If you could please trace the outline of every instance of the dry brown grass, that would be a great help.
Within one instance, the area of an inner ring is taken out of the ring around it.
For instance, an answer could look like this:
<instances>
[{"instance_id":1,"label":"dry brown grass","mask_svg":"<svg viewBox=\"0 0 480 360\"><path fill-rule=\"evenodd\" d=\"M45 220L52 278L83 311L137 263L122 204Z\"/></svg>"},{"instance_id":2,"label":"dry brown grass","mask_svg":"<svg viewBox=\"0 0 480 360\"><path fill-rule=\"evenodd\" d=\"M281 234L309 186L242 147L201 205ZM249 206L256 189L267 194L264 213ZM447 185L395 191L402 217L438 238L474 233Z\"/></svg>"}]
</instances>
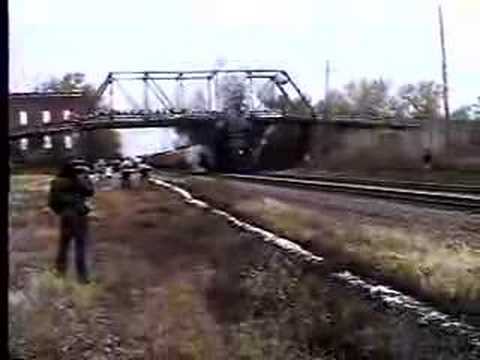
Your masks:
<instances>
[{"instance_id":1,"label":"dry brown grass","mask_svg":"<svg viewBox=\"0 0 480 360\"><path fill-rule=\"evenodd\" d=\"M253 212L257 214L263 214L263 218L270 223L280 231L282 231L289 237L303 243L308 243L312 240L316 233L314 229L317 222L315 218L311 212L300 211L284 203L271 198L260 198L262 199L242 201L233 207L238 211L243 212Z\"/></svg>"},{"instance_id":2,"label":"dry brown grass","mask_svg":"<svg viewBox=\"0 0 480 360\"><path fill-rule=\"evenodd\" d=\"M449 357L449 344L435 341L429 332L412 324L407 317L389 316L372 308L372 303L363 301L354 293L327 280L319 271L280 254L267 245L258 242L251 244L238 244L225 253L228 265L220 267L215 275L211 290L213 306L221 310L221 318L227 331L228 359L395 359L399 358L412 359Z\"/></svg>"},{"instance_id":3,"label":"dry brown grass","mask_svg":"<svg viewBox=\"0 0 480 360\"><path fill-rule=\"evenodd\" d=\"M78 329L92 336L99 333L98 328L94 323L88 321L93 315L103 290L101 286L97 284L81 286L71 280L58 278L55 274L47 270L30 274L27 284L17 291L10 291L9 297L10 313L10 327L13 331L10 335L10 351L22 358L28 358L33 355L41 359L47 359L68 358L62 349L77 337Z\"/></svg>"},{"instance_id":4,"label":"dry brown grass","mask_svg":"<svg viewBox=\"0 0 480 360\"><path fill-rule=\"evenodd\" d=\"M129 347L139 358L154 359L162 358L181 359L208 359L222 358L222 335L218 334L214 320L206 307L203 290L209 274L209 253L213 251L207 242L217 236L214 226L205 230L205 219L193 209L188 208L167 192L146 188L144 192L124 192L114 191L99 194L97 201L97 213L100 219L97 235L100 251L108 254L101 266L101 280L108 294L115 295L111 302L113 316ZM109 226L108 232L104 227L106 222Z\"/></svg>"},{"instance_id":5,"label":"dry brown grass","mask_svg":"<svg viewBox=\"0 0 480 360\"><path fill-rule=\"evenodd\" d=\"M337 231L337 239L348 245L352 252L364 261L380 266L386 272L404 278L427 292L451 301L475 302L480 301L480 282L478 281L480 272L480 252L460 242L454 243L440 244L426 234L417 234L399 230L377 226L362 226L358 229L348 229L341 231Z\"/></svg>"},{"instance_id":6,"label":"dry brown grass","mask_svg":"<svg viewBox=\"0 0 480 360\"><path fill-rule=\"evenodd\" d=\"M196 359L214 359L223 358L221 351L221 334L217 332L215 321L207 311L202 292L194 286L192 279L173 279L159 288L150 290L146 305L145 321L147 329L147 357L152 359L163 358Z\"/></svg>"},{"instance_id":7,"label":"dry brown grass","mask_svg":"<svg viewBox=\"0 0 480 360\"><path fill-rule=\"evenodd\" d=\"M21 358L28 358L34 355L41 359L66 359L70 357L61 349L74 339L75 327L85 327L84 331L94 336L97 332L97 327L87 321L97 305L99 295L103 292L99 285L80 286L71 280L58 278L49 270L56 251L57 233L57 221L52 213L45 209L49 178L45 176L15 176L11 178L12 186L11 199L21 199L21 201L11 203L10 212L20 220L10 222L10 246L9 327L11 331L9 341L11 355Z\"/></svg>"},{"instance_id":8,"label":"dry brown grass","mask_svg":"<svg viewBox=\"0 0 480 360\"><path fill-rule=\"evenodd\" d=\"M200 180L196 180L191 187L194 192L205 198L209 198L220 206L225 207L233 212L250 218L306 246L321 252L331 253L350 264L356 264L369 271L382 274L402 286L445 304L460 306L463 310L475 311L480 303L480 251L460 242L442 243L428 234L375 225L361 225L350 223L345 219L339 219L296 205L246 192L225 181L220 181L217 188L210 181L205 187Z\"/></svg>"}]
</instances>

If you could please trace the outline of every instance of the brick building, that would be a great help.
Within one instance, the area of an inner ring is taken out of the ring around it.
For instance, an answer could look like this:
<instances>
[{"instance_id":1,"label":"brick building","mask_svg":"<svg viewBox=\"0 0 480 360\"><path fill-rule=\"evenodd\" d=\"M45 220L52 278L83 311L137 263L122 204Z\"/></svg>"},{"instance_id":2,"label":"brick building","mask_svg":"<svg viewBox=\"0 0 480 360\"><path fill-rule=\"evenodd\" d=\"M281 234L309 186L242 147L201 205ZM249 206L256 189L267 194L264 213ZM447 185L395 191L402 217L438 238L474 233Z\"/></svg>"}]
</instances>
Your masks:
<instances>
[{"instance_id":1,"label":"brick building","mask_svg":"<svg viewBox=\"0 0 480 360\"><path fill-rule=\"evenodd\" d=\"M9 127L11 130L21 128L37 128L45 125L51 123L61 122L69 119L74 114L85 114L89 106L89 99L82 93L53 93L13 93L9 95ZM51 135L47 135L39 137L23 138L10 144L11 161L19 163L51 163L59 160L67 156L78 155L79 148L78 135L72 134Z\"/></svg>"}]
</instances>

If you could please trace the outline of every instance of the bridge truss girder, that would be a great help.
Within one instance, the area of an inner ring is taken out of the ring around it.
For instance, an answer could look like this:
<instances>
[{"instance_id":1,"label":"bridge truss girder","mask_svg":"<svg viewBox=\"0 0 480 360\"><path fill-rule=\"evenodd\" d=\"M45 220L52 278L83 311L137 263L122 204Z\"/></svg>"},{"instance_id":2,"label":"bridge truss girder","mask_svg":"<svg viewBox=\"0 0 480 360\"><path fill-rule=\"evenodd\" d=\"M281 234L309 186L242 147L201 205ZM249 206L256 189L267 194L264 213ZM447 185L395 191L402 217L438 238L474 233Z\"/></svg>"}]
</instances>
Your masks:
<instances>
[{"instance_id":1,"label":"bridge truss girder","mask_svg":"<svg viewBox=\"0 0 480 360\"><path fill-rule=\"evenodd\" d=\"M208 112L219 112L223 110L220 105L218 96L219 82L227 76L236 76L243 81L248 95L246 113L254 112L258 110L255 106L255 81L261 80L273 86L280 94L284 103L290 105L289 111L282 109L281 114L286 115L294 108L290 94L302 103L303 107L309 110L308 117L315 118L315 111L308 100L286 71L271 69L241 69L239 70L204 70L182 71L144 71L122 72L110 72L97 91L96 97L99 102L104 101L103 108L114 115L117 111L115 107L115 96L120 92L132 106L132 111L141 111L145 113L153 112L152 101L157 101L157 105L161 105L161 110L166 113L173 114L188 111L183 94L186 85L194 81L201 82L206 94L206 105L204 110ZM142 106L130 95L126 93L124 85L128 83L141 83L143 96ZM168 95L163 88L173 81L178 92L175 99ZM274 109L270 109L273 114Z\"/></svg>"}]
</instances>

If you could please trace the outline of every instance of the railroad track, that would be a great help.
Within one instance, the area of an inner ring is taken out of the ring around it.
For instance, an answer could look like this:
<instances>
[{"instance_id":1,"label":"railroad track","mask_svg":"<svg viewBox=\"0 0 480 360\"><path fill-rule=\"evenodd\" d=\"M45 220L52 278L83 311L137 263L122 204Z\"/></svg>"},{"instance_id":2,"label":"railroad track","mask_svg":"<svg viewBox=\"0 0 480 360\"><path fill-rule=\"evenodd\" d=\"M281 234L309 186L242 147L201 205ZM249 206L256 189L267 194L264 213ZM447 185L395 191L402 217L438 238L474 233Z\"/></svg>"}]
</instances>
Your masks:
<instances>
[{"instance_id":1,"label":"railroad track","mask_svg":"<svg viewBox=\"0 0 480 360\"><path fill-rule=\"evenodd\" d=\"M480 195L474 192L454 192L455 186L452 187L446 186L442 189L435 186L428 187L425 183L420 183L423 189L415 188L419 183L412 183L410 188L394 186L385 186L386 182L373 182L367 183L348 182L344 178L342 182L336 179L322 180L317 177L307 177L280 175L256 175L234 174L223 174L219 176L225 178L234 180L245 181L287 187L321 191L331 191L349 193L353 194L392 200L427 205L436 207L480 213ZM466 187L462 190L467 190Z\"/></svg>"},{"instance_id":2,"label":"railroad track","mask_svg":"<svg viewBox=\"0 0 480 360\"><path fill-rule=\"evenodd\" d=\"M305 180L332 181L332 182L349 183L378 186L397 188L417 190L435 191L442 192L453 193L480 194L480 185L467 184L457 183L421 182L385 179L376 179L364 177L352 177L344 174L318 175L285 174L284 174L263 172L258 175L272 176L282 178L289 178Z\"/></svg>"}]
</instances>

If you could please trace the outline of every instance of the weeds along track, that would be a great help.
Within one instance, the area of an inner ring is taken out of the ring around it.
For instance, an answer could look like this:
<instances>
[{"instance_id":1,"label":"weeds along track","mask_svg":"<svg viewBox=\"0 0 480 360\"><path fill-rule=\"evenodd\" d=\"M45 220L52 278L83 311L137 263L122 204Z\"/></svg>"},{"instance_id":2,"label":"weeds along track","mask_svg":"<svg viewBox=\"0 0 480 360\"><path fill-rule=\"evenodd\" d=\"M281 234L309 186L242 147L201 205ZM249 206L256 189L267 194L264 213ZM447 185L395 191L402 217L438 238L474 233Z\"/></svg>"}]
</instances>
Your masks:
<instances>
[{"instance_id":1,"label":"weeds along track","mask_svg":"<svg viewBox=\"0 0 480 360\"><path fill-rule=\"evenodd\" d=\"M445 188L441 190L435 187L428 189L424 183L424 189L405 188L385 186L382 182L375 184L364 184L360 183L331 180L322 180L300 177L295 177L279 175L255 175L233 174L222 174L221 177L233 180L259 183L276 186L296 188L314 191L328 191L349 193L354 195L358 195L411 203L446 209L465 211L475 213L480 212L480 194L454 192L455 186L449 189Z\"/></svg>"},{"instance_id":2,"label":"weeds along track","mask_svg":"<svg viewBox=\"0 0 480 360\"><path fill-rule=\"evenodd\" d=\"M459 318L444 313L427 304L384 285L375 284L354 274L347 270L331 272L327 276L331 279L345 286L356 290L361 296L378 303L387 311L397 314L408 314L413 315L419 324L433 327L445 335L465 338L471 346L472 359L480 358L480 329L464 322ZM188 204L200 208L226 220L233 227L257 235L264 241L273 245L286 255L294 257L318 267L320 272L326 262L324 258L306 250L296 243L288 239L279 236L269 231L242 221L227 212L209 205L207 202L194 198L190 192L155 174L150 181L155 185L165 188L177 194Z\"/></svg>"}]
</instances>

